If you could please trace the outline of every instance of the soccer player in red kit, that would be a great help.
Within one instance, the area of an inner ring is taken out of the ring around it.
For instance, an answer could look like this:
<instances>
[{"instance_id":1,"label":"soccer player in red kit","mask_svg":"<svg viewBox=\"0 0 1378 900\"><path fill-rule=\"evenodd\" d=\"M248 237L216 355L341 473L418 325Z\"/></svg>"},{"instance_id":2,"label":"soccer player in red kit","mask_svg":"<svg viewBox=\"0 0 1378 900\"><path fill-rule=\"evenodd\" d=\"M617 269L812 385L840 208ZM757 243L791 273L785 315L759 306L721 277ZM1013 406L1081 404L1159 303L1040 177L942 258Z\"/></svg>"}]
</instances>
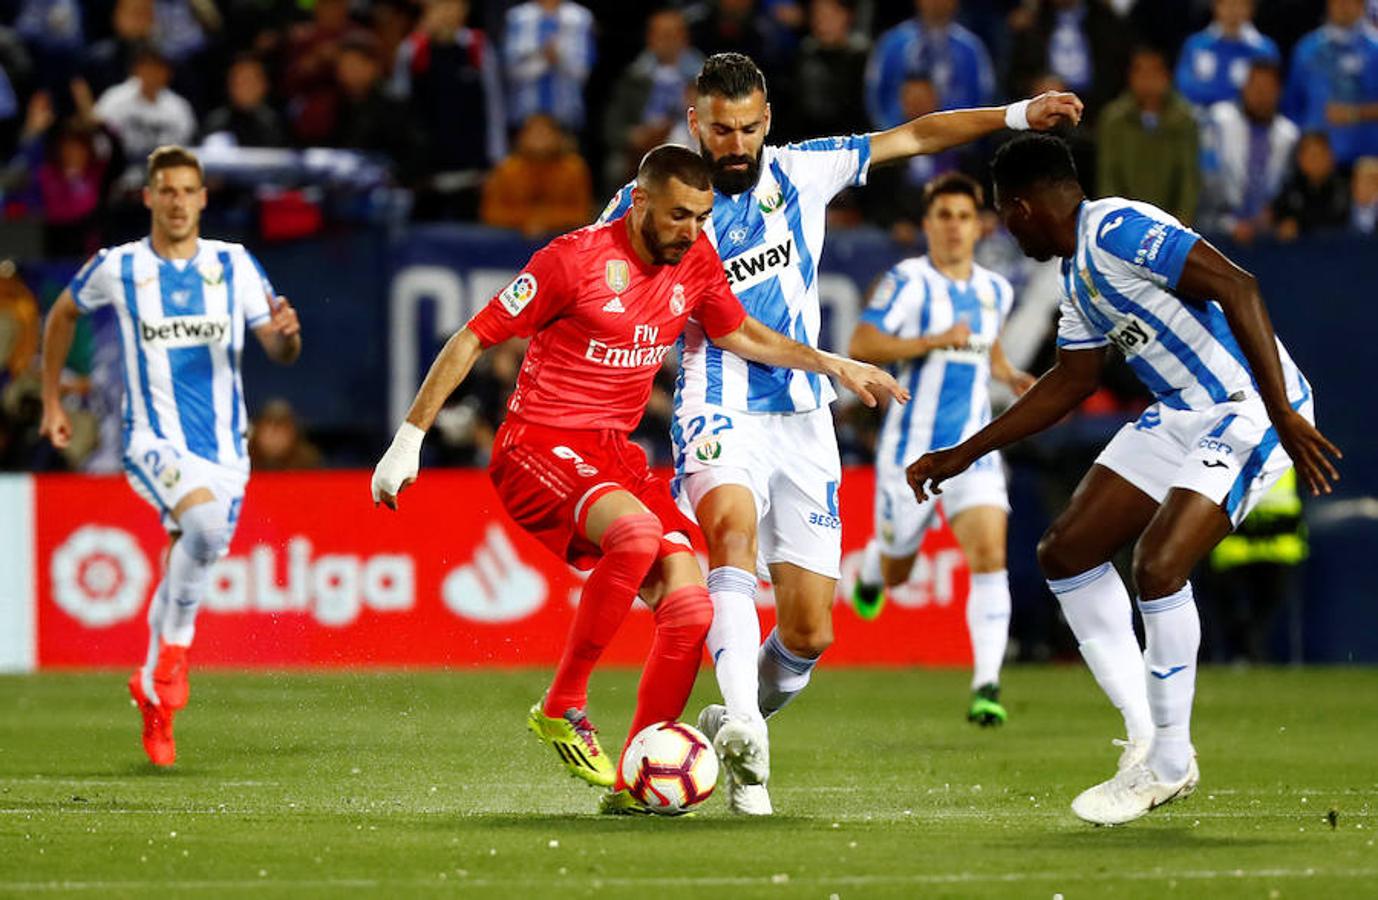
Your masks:
<instances>
[{"instance_id":1,"label":"soccer player in red kit","mask_svg":"<svg viewBox=\"0 0 1378 900\"><path fill-rule=\"evenodd\" d=\"M536 253L519 275L446 344L427 375L407 416L373 474L372 497L395 510L397 493L417 478L421 437L483 350L514 336L532 337L488 470L505 509L517 523L563 559L590 573L551 687L529 716L530 729L554 748L569 772L595 785L614 788L601 805L606 812L637 811L586 714L588 677L639 593L655 613L655 634L638 692L631 736L652 723L679 718L693 685L713 611L700 568L689 541L689 525L672 501L666 482L650 473L644 453L628 439L644 413L654 376L692 314L716 344L757 362L832 375L872 405L878 392L908 399L887 373L792 341L747 316L726 280L720 259L701 229L713 207L710 166L684 146L664 145L648 153L640 166L632 208L623 217L561 236Z\"/></svg>"}]
</instances>

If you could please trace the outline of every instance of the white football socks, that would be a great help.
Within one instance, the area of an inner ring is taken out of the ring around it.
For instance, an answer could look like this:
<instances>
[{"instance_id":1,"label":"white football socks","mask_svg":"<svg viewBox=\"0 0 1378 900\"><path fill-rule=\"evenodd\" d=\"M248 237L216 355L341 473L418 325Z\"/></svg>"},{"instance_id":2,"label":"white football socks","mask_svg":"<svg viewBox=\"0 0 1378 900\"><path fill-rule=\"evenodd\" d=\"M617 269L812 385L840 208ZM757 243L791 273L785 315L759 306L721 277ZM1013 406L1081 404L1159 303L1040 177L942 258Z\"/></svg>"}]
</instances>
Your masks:
<instances>
[{"instance_id":1,"label":"white football socks","mask_svg":"<svg viewBox=\"0 0 1378 900\"><path fill-rule=\"evenodd\" d=\"M1190 722L1201 633L1200 621L1191 585L1187 584L1174 594L1151 600L1138 600L1145 627L1148 702L1151 708L1155 732L1148 763L1154 772L1165 781L1174 782L1183 778L1189 768L1193 753L1190 737Z\"/></svg>"},{"instance_id":2,"label":"white football socks","mask_svg":"<svg viewBox=\"0 0 1378 900\"><path fill-rule=\"evenodd\" d=\"M872 536L864 548L859 574L859 580L862 585L869 588L878 588L883 586L884 578L881 563L881 549L878 541Z\"/></svg>"},{"instance_id":3,"label":"white football socks","mask_svg":"<svg viewBox=\"0 0 1378 900\"><path fill-rule=\"evenodd\" d=\"M209 587L211 567L228 547L233 530L225 510L219 503L203 503L188 508L179 517L180 538L173 544L169 557L166 580L169 601L162 623L162 636L169 645L190 646L194 637L196 615Z\"/></svg>"},{"instance_id":4,"label":"white football socks","mask_svg":"<svg viewBox=\"0 0 1378 900\"><path fill-rule=\"evenodd\" d=\"M708 575L707 583L713 607L713 619L705 643L714 662L716 676L729 718L750 721L762 721L757 698L757 651L760 644L760 626L755 604L758 582L754 574L735 567L724 566L713 569Z\"/></svg>"},{"instance_id":5,"label":"white football socks","mask_svg":"<svg viewBox=\"0 0 1378 900\"><path fill-rule=\"evenodd\" d=\"M809 659L798 656L787 649L779 639L778 629L773 629L760 648L758 657L759 691L758 701L761 713L768 718L792 701L808 683L813 669L817 663L817 658Z\"/></svg>"},{"instance_id":6,"label":"white football socks","mask_svg":"<svg viewBox=\"0 0 1378 900\"><path fill-rule=\"evenodd\" d=\"M1007 645L1011 612L1011 602L1007 572L1001 571L971 574L966 616L974 662L972 684L973 689L986 684L998 684Z\"/></svg>"},{"instance_id":7,"label":"white football socks","mask_svg":"<svg viewBox=\"0 0 1378 900\"><path fill-rule=\"evenodd\" d=\"M1097 682L1112 703L1122 713L1128 738L1135 741L1150 740L1155 732L1149 707L1144 661L1133 629L1131 604L1126 588L1113 566L1109 562L1072 578L1049 580L1049 587L1058 599L1065 617L1079 643L1079 649Z\"/></svg>"}]
</instances>

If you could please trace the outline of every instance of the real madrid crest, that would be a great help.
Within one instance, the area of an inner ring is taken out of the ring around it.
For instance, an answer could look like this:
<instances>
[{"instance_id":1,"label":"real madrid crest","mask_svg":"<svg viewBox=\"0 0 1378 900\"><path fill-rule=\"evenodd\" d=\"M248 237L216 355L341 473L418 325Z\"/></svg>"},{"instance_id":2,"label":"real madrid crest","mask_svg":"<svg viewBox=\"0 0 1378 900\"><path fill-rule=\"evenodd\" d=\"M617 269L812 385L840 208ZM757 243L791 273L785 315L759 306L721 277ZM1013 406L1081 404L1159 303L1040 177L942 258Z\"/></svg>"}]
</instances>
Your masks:
<instances>
[{"instance_id":1,"label":"real madrid crest","mask_svg":"<svg viewBox=\"0 0 1378 900\"><path fill-rule=\"evenodd\" d=\"M615 259L606 261L605 270L605 281L608 288L615 294L622 294L629 286L630 276L628 262L622 259Z\"/></svg>"},{"instance_id":2,"label":"real madrid crest","mask_svg":"<svg viewBox=\"0 0 1378 900\"><path fill-rule=\"evenodd\" d=\"M682 314L686 306L685 290L682 284L676 283L673 287L670 298L669 305L672 314L677 316Z\"/></svg>"}]
</instances>

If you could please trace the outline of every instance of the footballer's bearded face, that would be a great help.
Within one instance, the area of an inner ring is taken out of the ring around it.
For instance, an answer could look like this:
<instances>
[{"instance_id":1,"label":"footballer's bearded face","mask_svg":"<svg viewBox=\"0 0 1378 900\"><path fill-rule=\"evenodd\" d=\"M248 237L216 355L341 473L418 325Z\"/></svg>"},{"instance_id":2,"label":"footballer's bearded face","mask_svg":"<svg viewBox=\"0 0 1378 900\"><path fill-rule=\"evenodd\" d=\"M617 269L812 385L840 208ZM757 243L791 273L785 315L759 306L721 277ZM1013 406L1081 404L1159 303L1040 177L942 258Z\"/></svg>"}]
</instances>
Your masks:
<instances>
[{"instance_id":1,"label":"footballer's bearded face","mask_svg":"<svg viewBox=\"0 0 1378 900\"><path fill-rule=\"evenodd\" d=\"M701 155L713 166L713 187L726 195L736 195L755 187L760 173L762 148L770 126L771 111L763 91L757 90L744 97L731 99L714 94L698 96L696 105L687 110L690 130L699 139Z\"/></svg>"},{"instance_id":2,"label":"footballer's bearded face","mask_svg":"<svg viewBox=\"0 0 1378 900\"><path fill-rule=\"evenodd\" d=\"M633 192L633 223L638 229L654 265L677 265L698 238L712 211L713 195L712 190L695 188L673 177L667 177L662 185L645 188L637 187Z\"/></svg>"},{"instance_id":3,"label":"footballer's bearded face","mask_svg":"<svg viewBox=\"0 0 1378 900\"><path fill-rule=\"evenodd\" d=\"M1005 194L997 184L994 193L995 208L1004 226L1016 240L1022 252L1027 256L1044 263L1056 256L1056 249L1050 240L1051 230L1046 224L1046 218L1039 215L1039 208L1036 201L1022 194Z\"/></svg>"},{"instance_id":4,"label":"footballer's bearded face","mask_svg":"<svg viewBox=\"0 0 1378 900\"><path fill-rule=\"evenodd\" d=\"M206 205L207 195L198 170L191 166L175 166L157 170L143 190L144 204L151 211L152 229L160 239L181 242L197 235L199 231L199 218Z\"/></svg>"}]
</instances>

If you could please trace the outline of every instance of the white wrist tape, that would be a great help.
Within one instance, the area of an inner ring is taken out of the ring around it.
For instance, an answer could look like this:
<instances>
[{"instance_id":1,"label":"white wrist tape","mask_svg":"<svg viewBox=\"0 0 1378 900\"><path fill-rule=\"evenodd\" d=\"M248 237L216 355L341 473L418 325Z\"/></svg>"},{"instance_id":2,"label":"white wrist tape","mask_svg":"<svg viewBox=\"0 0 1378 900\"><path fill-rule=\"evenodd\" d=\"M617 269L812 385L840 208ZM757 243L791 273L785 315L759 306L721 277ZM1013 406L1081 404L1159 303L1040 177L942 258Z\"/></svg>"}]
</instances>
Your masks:
<instances>
[{"instance_id":1,"label":"white wrist tape","mask_svg":"<svg viewBox=\"0 0 1378 900\"><path fill-rule=\"evenodd\" d=\"M1005 107L1005 124L1008 129L1019 131L1030 130L1030 125L1028 119L1028 110L1031 100L1027 99L1009 104Z\"/></svg>"},{"instance_id":2,"label":"white wrist tape","mask_svg":"<svg viewBox=\"0 0 1378 900\"><path fill-rule=\"evenodd\" d=\"M409 422L405 421L399 426L392 443L399 449L404 449L412 452L419 450L426 432Z\"/></svg>"}]
</instances>

